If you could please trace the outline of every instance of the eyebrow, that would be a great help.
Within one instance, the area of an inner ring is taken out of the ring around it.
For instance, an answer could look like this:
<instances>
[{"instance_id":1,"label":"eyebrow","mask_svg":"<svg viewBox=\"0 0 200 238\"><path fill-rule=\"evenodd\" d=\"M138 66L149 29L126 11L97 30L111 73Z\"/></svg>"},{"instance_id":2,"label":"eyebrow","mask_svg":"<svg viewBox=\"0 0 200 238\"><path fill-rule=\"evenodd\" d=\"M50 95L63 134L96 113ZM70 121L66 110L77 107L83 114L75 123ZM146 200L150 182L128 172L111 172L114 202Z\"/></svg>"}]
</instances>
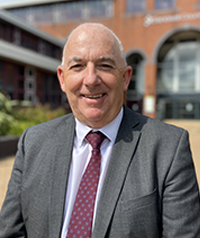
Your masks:
<instances>
[{"instance_id":1,"label":"eyebrow","mask_svg":"<svg viewBox=\"0 0 200 238\"><path fill-rule=\"evenodd\" d=\"M98 61L102 62L106 61L112 63L114 65L116 65L116 61L111 57L107 56L102 56L98 58L97 61L98 63Z\"/></svg>"},{"instance_id":2,"label":"eyebrow","mask_svg":"<svg viewBox=\"0 0 200 238\"><path fill-rule=\"evenodd\" d=\"M98 58L94 61L99 62L109 62L113 64L114 65L116 65L116 61L111 57L107 56L102 56ZM68 64L69 66L71 62L80 62L86 60L83 58L78 56L74 56L70 58L68 62Z\"/></svg>"},{"instance_id":3,"label":"eyebrow","mask_svg":"<svg viewBox=\"0 0 200 238\"><path fill-rule=\"evenodd\" d=\"M68 63L68 66L71 62L75 61L73 62L80 62L84 59L83 58L76 56L72 56L74 57L71 57L67 63Z\"/></svg>"}]
</instances>

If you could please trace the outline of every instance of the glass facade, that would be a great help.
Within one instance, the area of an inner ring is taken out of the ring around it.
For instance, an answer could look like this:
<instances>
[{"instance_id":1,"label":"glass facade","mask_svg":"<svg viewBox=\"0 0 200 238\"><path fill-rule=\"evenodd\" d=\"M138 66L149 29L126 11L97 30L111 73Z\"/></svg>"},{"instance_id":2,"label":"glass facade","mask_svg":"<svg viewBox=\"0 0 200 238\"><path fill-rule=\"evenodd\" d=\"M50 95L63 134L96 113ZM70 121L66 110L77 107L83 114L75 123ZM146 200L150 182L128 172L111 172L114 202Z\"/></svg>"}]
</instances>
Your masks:
<instances>
[{"instance_id":1,"label":"glass facade","mask_svg":"<svg viewBox=\"0 0 200 238\"><path fill-rule=\"evenodd\" d=\"M166 9L173 8L175 5L175 0L155 0L155 8L158 9Z\"/></svg>"},{"instance_id":2,"label":"glass facade","mask_svg":"<svg viewBox=\"0 0 200 238\"><path fill-rule=\"evenodd\" d=\"M200 74L199 76L200 68L200 56L199 58L200 50L200 42L196 41L183 42L171 43L173 47L171 48L165 56L162 63L158 63L158 68L157 89L158 93L182 93L186 94L191 93L200 92Z\"/></svg>"},{"instance_id":3,"label":"glass facade","mask_svg":"<svg viewBox=\"0 0 200 238\"><path fill-rule=\"evenodd\" d=\"M56 76L56 75L46 73L41 71L37 71L36 86L36 94L38 101L42 103L43 104L48 103L54 106L56 106L61 105L62 97L62 93L60 87L59 82Z\"/></svg>"},{"instance_id":4,"label":"glass facade","mask_svg":"<svg viewBox=\"0 0 200 238\"><path fill-rule=\"evenodd\" d=\"M11 99L21 100L25 99L23 98L24 90L24 67L20 65L15 64L10 62L0 60L0 90L1 92L5 92L9 95Z\"/></svg>"},{"instance_id":5,"label":"glass facade","mask_svg":"<svg viewBox=\"0 0 200 238\"><path fill-rule=\"evenodd\" d=\"M146 0L126 0L126 12L129 13L135 13L145 11L146 7Z\"/></svg>"},{"instance_id":6,"label":"glass facade","mask_svg":"<svg viewBox=\"0 0 200 238\"><path fill-rule=\"evenodd\" d=\"M157 81L157 93L158 97L157 110L157 118L161 120L165 118L186 119L200 119L200 43L199 38L200 34L192 31L182 32L173 36L165 42L165 44L161 47L158 58Z\"/></svg>"},{"instance_id":7,"label":"glass facade","mask_svg":"<svg viewBox=\"0 0 200 238\"><path fill-rule=\"evenodd\" d=\"M40 70L36 70L35 68L31 67L27 67L6 61L0 60L0 92L5 92L9 95L12 100L28 100L34 104L38 102L43 104L47 103L53 106L60 106L62 102L61 103L62 98L62 94L58 80L55 74L48 73Z\"/></svg>"},{"instance_id":8,"label":"glass facade","mask_svg":"<svg viewBox=\"0 0 200 238\"><path fill-rule=\"evenodd\" d=\"M0 21L0 39L2 39L6 41L14 44L34 51L42 54L56 59L61 60L62 50L60 47L44 40L42 40L34 35L31 34L14 26L13 26L6 22Z\"/></svg>"},{"instance_id":9,"label":"glass facade","mask_svg":"<svg viewBox=\"0 0 200 238\"><path fill-rule=\"evenodd\" d=\"M0 22L0 39L3 39L9 42L12 42L13 38L12 40L12 35L13 29L14 27L8 23L1 21Z\"/></svg>"},{"instance_id":10,"label":"glass facade","mask_svg":"<svg viewBox=\"0 0 200 238\"><path fill-rule=\"evenodd\" d=\"M40 24L45 24L60 23L73 20L82 19L87 19L103 17L113 17L113 0L84 0L82 1L75 1L59 3L50 4L37 6L33 6L15 9L10 9L9 11L14 14L23 19L35 25Z\"/></svg>"}]
</instances>

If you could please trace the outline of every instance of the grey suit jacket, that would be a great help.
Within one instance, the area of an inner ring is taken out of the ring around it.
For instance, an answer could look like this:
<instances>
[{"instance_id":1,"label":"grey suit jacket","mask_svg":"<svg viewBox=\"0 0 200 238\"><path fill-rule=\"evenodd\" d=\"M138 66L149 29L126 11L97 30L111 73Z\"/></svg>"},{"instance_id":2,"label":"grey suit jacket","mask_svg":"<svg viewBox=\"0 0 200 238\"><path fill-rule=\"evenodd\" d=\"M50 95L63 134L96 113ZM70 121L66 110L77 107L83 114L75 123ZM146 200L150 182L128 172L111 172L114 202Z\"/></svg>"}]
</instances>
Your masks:
<instances>
[{"instance_id":1,"label":"grey suit jacket","mask_svg":"<svg viewBox=\"0 0 200 238\"><path fill-rule=\"evenodd\" d=\"M200 237L200 209L198 188L188 140L188 133L184 130L135 113L125 107L125 112L112 153L110 162L98 205L95 224L91 238L156 238L160 237L175 238L195 238ZM9 184L7 195L0 216L0 238L25 238L59 238L61 233L66 190L73 145L75 123L74 116L72 114L32 127L25 131L20 140L14 166Z\"/></svg>"}]
</instances>

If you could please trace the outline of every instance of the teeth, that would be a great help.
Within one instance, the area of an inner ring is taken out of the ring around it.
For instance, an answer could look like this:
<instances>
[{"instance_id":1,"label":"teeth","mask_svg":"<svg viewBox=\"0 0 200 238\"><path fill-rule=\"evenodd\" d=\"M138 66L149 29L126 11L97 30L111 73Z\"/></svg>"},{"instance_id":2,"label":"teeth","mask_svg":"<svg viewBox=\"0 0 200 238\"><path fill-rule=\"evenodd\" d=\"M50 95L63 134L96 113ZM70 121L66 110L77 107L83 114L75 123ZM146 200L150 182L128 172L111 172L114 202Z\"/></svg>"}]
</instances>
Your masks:
<instances>
[{"instance_id":1,"label":"teeth","mask_svg":"<svg viewBox=\"0 0 200 238\"><path fill-rule=\"evenodd\" d=\"M95 98L93 99L98 98L104 96L102 95L104 94L100 94L96 95L85 95L85 97L90 98Z\"/></svg>"}]
</instances>

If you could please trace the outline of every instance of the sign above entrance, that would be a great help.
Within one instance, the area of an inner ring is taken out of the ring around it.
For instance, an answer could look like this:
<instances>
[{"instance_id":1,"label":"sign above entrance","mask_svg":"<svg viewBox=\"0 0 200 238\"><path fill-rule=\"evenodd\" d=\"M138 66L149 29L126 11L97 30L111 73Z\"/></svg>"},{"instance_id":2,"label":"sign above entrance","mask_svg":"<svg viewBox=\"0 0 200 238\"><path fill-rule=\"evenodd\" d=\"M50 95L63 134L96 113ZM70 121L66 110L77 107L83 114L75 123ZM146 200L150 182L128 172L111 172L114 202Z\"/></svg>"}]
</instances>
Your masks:
<instances>
[{"instance_id":1,"label":"sign above entrance","mask_svg":"<svg viewBox=\"0 0 200 238\"><path fill-rule=\"evenodd\" d=\"M151 25L166 23L175 22L185 21L189 21L193 20L200 19L200 12L196 12L194 13L182 13L173 15L157 16L153 16L149 14L144 17L144 23L143 23L145 27L149 27Z\"/></svg>"}]
</instances>

